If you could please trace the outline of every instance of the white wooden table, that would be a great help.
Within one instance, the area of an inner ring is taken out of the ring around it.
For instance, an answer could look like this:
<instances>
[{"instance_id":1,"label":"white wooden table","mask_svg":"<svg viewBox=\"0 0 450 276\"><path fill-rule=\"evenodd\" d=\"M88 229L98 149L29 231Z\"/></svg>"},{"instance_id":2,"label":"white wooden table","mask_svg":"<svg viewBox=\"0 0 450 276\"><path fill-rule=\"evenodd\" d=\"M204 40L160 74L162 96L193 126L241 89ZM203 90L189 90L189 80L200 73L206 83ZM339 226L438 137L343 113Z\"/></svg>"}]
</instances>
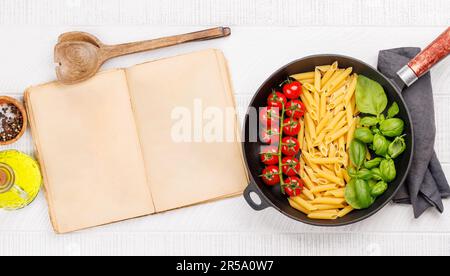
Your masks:
<instances>
[{"instance_id":1,"label":"white wooden table","mask_svg":"<svg viewBox=\"0 0 450 276\"><path fill-rule=\"evenodd\" d=\"M250 99L261 82L274 70L294 59L316 53L336 53L350 55L376 65L378 50L404 46L424 46L450 24L450 2L446 0L421 1L417 0L318 1L234 0L230 1L174 0L158 1L134 0L0 0L0 93L20 97L27 86L53 79L52 47L61 31L84 30L97 34L102 40L112 43L143 39L192 31L215 25L230 25L233 29L233 35L226 39L198 43L121 58L109 63L107 67L123 67L146 61L209 47L222 48L229 60L240 111L243 115ZM445 201L447 212L441 215L432 209L415 221L410 206L390 205L368 220L351 226L331 229L316 228L295 222L270 209L256 213L240 198L193 207L62 236L53 234L49 221L45 200L41 194L32 205L20 211L8 213L0 211L0 255L19 254L145 254L149 255L166 254L270 255L274 254L291 255L356 254L372 255L409 254L450 254L450 201ZM450 58L433 69L432 79L434 87L438 133L436 148L448 177L450 177ZM12 147L33 154L31 139L28 135Z\"/></svg>"}]
</instances>

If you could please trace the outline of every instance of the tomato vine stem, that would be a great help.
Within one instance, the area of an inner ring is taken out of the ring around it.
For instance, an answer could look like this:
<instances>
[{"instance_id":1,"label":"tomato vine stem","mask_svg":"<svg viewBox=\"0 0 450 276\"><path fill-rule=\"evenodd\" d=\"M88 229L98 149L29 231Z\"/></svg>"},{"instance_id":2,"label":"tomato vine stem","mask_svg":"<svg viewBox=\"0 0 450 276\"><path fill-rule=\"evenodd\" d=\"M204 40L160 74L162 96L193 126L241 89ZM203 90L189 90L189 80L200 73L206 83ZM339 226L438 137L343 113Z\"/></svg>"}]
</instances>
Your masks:
<instances>
[{"instance_id":1,"label":"tomato vine stem","mask_svg":"<svg viewBox=\"0 0 450 276\"><path fill-rule=\"evenodd\" d=\"M282 164L282 149L283 143L282 145L283 135L283 125L285 114L285 105L286 104L282 103L281 117L280 119L279 144L278 153L279 163L280 183L281 191L284 196L285 192L285 185L284 178L282 170L283 165Z\"/></svg>"}]
</instances>

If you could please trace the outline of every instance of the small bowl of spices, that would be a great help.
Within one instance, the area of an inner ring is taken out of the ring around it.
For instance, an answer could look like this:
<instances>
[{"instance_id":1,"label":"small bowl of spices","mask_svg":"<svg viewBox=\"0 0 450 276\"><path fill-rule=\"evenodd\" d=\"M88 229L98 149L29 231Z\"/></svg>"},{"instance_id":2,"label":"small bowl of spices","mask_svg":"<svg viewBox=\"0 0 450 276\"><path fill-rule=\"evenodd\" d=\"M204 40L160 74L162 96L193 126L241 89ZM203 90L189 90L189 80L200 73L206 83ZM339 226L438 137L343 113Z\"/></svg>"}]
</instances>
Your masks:
<instances>
[{"instance_id":1,"label":"small bowl of spices","mask_svg":"<svg viewBox=\"0 0 450 276\"><path fill-rule=\"evenodd\" d=\"M15 99L7 96L0 96L0 146L10 145L16 142L23 135L26 130L27 126L27 118L25 109L22 103Z\"/></svg>"}]
</instances>

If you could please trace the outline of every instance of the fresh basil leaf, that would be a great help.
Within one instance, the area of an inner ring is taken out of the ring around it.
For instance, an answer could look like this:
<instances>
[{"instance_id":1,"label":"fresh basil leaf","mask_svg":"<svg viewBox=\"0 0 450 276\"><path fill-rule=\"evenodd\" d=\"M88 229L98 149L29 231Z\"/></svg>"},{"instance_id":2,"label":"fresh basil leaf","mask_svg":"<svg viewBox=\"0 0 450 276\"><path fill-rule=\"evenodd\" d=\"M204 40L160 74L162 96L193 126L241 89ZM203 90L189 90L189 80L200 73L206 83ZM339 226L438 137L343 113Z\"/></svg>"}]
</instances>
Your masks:
<instances>
[{"instance_id":1,"label":"fresh basil leaf","mask_svg":"<svg viewBox=\"0 0 450 276\"><path fill-rule=\"evenodd\" d=\"M383 113L387 106L388 100L385 92L383 88L379 83L368 78L362 75L358 77L356 92L356 101L358 109L363 113L378 116Z\"/></svg>"},{"instance_id":2,"label":"fresh basil leaf","mask_svg":"<svg viewBox=\"0 0 450 276\"><path fill-rule=\"evenodd\" d=\"M358 201L358 205L363 209L370 207L374 202L374 198L371 194L371 190L368 183L364 180L358 178L355 182L355 187L354 187L356 195L356 197Z\"/></svg>"},{"instance_id":3,"label":"fresh basil leaf","mask_svg":"<svg viewBox=\"0 0 450 276\"><path fill-rule=\"evenodd\" d=\"M361 169L357 174L357 177L358 179L369 180L373 178L373 175L371 171L365 168Z\"/></svg>"},{"instance_id":4,"label":"fresh basil leaf","mask_svg":"<svg viewBox=\"0 0 450 276\"><path fill-rule=\"evenodd\" d=\"M356 139L355 139L351 142L350 147L350 158L353 164L359 169L363 164L366 157L367 150L366 145L362 142Z\"/></svg>"},{"instance_id":5,"label":"fresh basil leaf","mask_svg":"<svg viewBox=\"0 0 450 276\"><path fill-rule=\"evenodd\" d=\"M404 139L404 137L400 136L401 137L397 137L390 145L388 150L388 154L389 154L391 158L396 158L402 154L406 149L407 148L406 143Z\"/></svg>"},{"instance_id":6,"label":"fresh basil leaf","mask_svg":"<svg viewBox=\"0 0 450 276\"><path fill-rule=\"evenodd\" d=\"M378 182L377 180L371 179L367 181L370 189L372 190L376 185Z\"/></svg>"},{"instance_id":7,"label":"fresh basil leaf","mask_svg":"<svg viewBox=\"0 0 450 276\"><path fill-rule=\"evenodd\" d=\"M360 125L366 127L370 127L375 126L379 123L379 119L377 117L365 116L367 117L363 117L360 121Z\"/></svg>"},{"instance_id":8,"label":"fresh basil leaf","mask_svg":"<svg viewBox=\"0 0 450 276\"><path fill-rule=\"evenodd\" d=\"M374 135L377 134L381 133L380 132L379 128L375 127L377 126L372 126L374 127L371 127L371 131L372 131Z\"/></svg>"},{"instance_id":9,"label":"fresh basil leaf","mask_svg":"<svg viewBox=\"0 0 450 276\"><path fill-rule=\"evenodd\" d=\"M388 152L388 150L390 143L384 136L379 134L375 134L374 136L373 143L373 149L378 156L380 156L385 157Z\"/></svg>"},{"instance_id":10,"label":"fresh basil leaf","mask_svg":"<svg viewBox=\"0 0 450 276\"><path fill-rule=\"evenodd\" d=\"M354 137L354 138L359 140L366 144L372 143L374 137L372 132L369 128L363 127L355 130Z\"/></svg>"},{"instance_id":11,"label":"fresh basil leaf","mask_svg":"<svg viewBox=\"0 0 450 276\"><path fill-rule=\"evenodd\" d=\"M388 110L387 115L387 117L388 119L393 118L397 115L398 115L399 111L399 107L397 103L395 101Z\"/></svg>"},{"instance_id":12,"label":"fresh basil leaf","mask_svg":"<svg viewBox=\"0 0 450 276\"><path fill-rule=\"evenodd\" d=\"M383 135L389 137L396 137L402 135L404 130L404 121L398 118L393 118L383 121L380 125L380 130Z\"/></svg>"},{"instance_id":13,"label":"fresh basil leaf","mask_svg":"<svg viewBox=\"0 0 450 276\"><path fill-rule=\"evenodd\" d=\"M379 181L383 179L381 175L381 172L379 168L374 168L371 170L372 174L374 180L378 180Z\"/></svg>"},{"instance_id":14,"label":"fresh basil leaf","mask_svg":"<svg viewBox=\"0 0 450 276\"><path fill-rule=\"evenodd\" d=\"M347 172L348 172L349 176L352 178L356 178L357 176L357 172L355 168L351 167L350 167Z\"/></svg>"},{"instance_id":15,"label":"fresh basil leaf","mask_svg":"<svg viewBox=\"0 0 450 276\"><path fill-rule=\"evenodd\" d=\"M363 209L363 208L358 199L356 193L355 189L355 185L356 179L351 179L351 181L346 185L345 192L345 199L347 203L355 209L360 210L358 209Z\"/></svg>"},{"instance_id":16,"label":"fresh basil leaf","mask_svg":"<svg viewBox=\"0 0 450 276\"><path fill-rule=\"evenodd\" d=\"M373 159L372 160L366 161L364 165L366 169L371 169L379 167L380 164L383 159L379 157Z\"/></svg>"},{"instance_id":17,"label":"fresh basil leaf","mask_svg":"<svg viewBox=\"0 0 450 276\"><path fill-rule=\"evenodd\" d=\"M396 179L396 170L394 161L391 159L385 159L387 160L383 160L380 164L380 168L381 176L385 182L389 182L388 183Z\"/></svg>"},{"instance_id":18,"label":"fresh basil leaf","mask_svg":"<svg viewBox=\"0 0 450 276\"><path fill-rule=\"evenodd\" d=\"M371 194L372 189L371 186L372 185L376 186L376 184L370 183L367 181L360 179L352 179L347 185L345 189L345 198L347 203L355 209L364 209L370 207L374 203L375 199Z\"/></svg>"},{"instance_id":19,"label":"fresh basil leaf","mask_svg":"<svg viewBox=\"0 0 450 276\"><path fill-rule=\"evenodd\" d=\"M377 197L380 196L385 193L388 188L388 184L386 182L382 181L380 181L372 187L371 188L371 194L373 197Z\"/></svg>"}]
</instances>

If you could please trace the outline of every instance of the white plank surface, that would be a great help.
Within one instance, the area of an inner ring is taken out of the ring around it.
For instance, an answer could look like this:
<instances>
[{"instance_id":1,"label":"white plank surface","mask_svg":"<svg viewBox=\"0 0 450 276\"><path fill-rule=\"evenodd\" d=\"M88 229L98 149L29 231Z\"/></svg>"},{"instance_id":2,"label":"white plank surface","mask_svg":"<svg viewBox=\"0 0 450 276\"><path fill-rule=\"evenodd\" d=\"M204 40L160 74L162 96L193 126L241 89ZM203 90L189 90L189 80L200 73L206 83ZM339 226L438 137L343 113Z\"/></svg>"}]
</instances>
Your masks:
<instances>
[{"instance_id":1,"label":"white plank surface","mask_svg":"<svg viewBox=\"0 0 450 276\"><path fill-rule=\"evenodd\" d=\"M248 103L261 82L277 68L297 58L316 53L336 53L350 55L376 65L378 50L404 46L425 46L450 23L450 1L382 1L271 1L267 0L229 1L172 0L168 1L76 0L2 0L0 4L0 36L4 43L0 44L0 93L19 97L27 86L53 79L52 48L59 33L71 30L82 30L94 33L106 42L115 43L186 32L214 25L233 25L233 35L226 39L192 44L121 58L108 63L106 68L129 66L141 62L209 47L222 48L230 62L240 113L244 114ZM64 236L57 236L52 233L43 196L27 208L16 212L0 212L0 255L19 254L149 254L184 254L188 255L203 254L233 255L254 254L308 255L345 254L382 255L403 254L450 254L450 213L440 215L432 209L418 220L414 220L410 207L391 204L367 221L347 227L326 229L304 225L285 218L272 209L257 213L250 209L241 197L102 227ZM438 136L435 146L448 177L450 177L450 127L448 123L450 116L450 58L433 69ZM32 154L31 140L28 135L13 147ZM446 208L450 209L450 201L445 201Z\"/></svg>"}]
</instances>

